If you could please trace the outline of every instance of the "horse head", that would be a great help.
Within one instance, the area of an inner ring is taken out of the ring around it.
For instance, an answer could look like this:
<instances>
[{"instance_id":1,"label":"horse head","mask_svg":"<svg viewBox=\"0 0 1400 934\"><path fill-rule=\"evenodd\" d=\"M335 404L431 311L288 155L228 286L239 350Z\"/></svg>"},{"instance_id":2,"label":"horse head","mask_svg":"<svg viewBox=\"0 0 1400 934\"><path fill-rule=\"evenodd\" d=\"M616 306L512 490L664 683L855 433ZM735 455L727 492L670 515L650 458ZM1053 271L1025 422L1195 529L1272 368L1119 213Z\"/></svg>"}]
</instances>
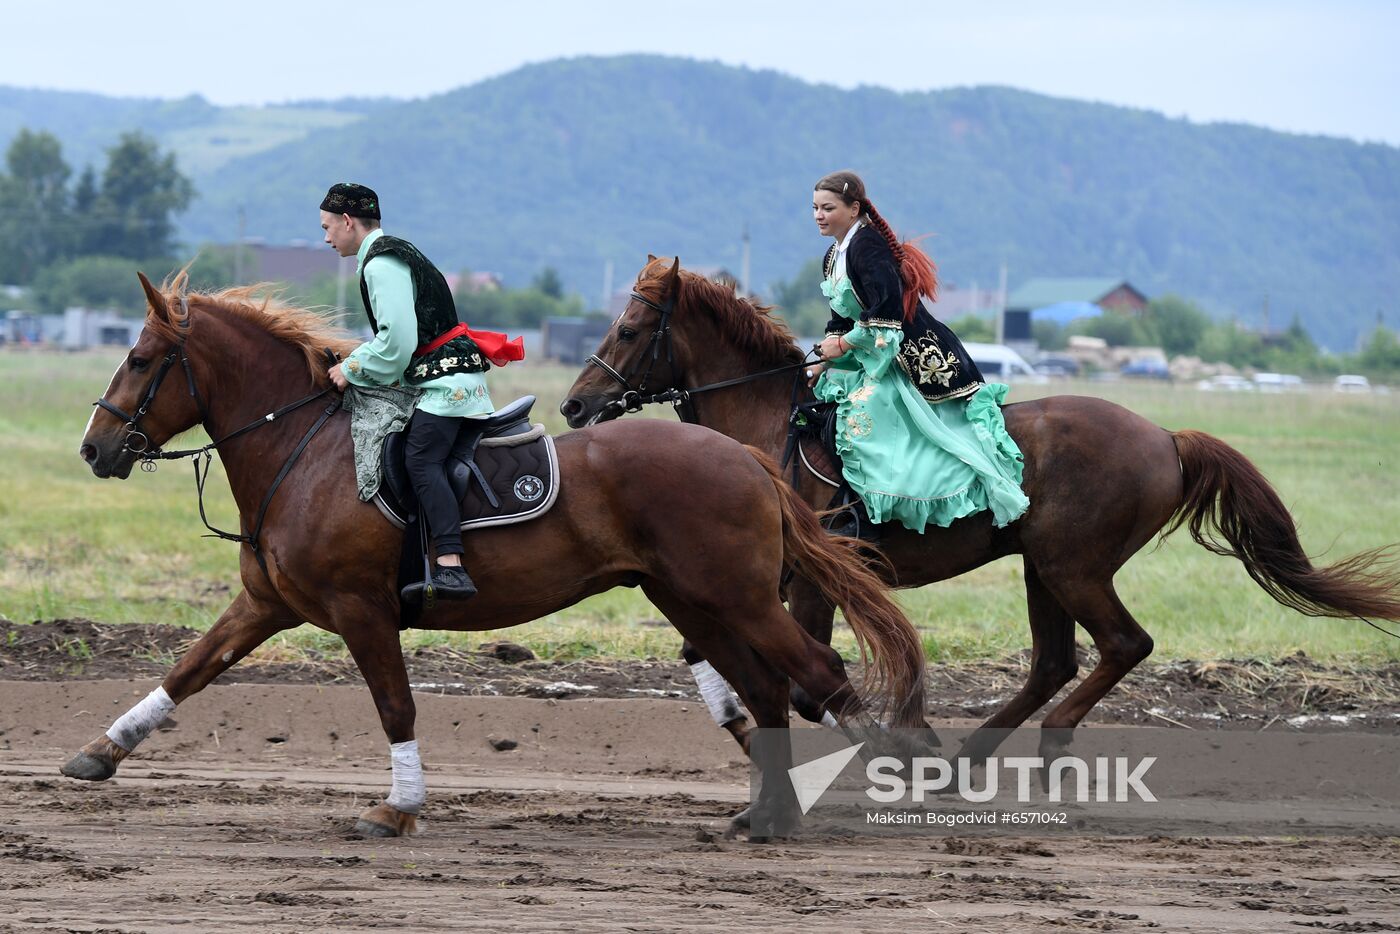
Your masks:
<instances>
[{"instance_id":1,"label":"horse head","mask_svg":"<svg viewBox=\"0 0 1400 934\"><path fill-rule=\"evenodd\" d=\"M605 335L586 368L575 381L560 409L571 427L576 428L615 418L629 410L628 404L644 395L674 388L684 367L678 356L672 328L674 313L681 293L682 279L678 256L670 263L649 254L647 263L639 274L629 302Z\"/></svg>"},{"instance_id":2,"label":"horse head","mask_svg":"<svg viewBox=\"0 0 1400 934\"><path fill-rule=\"evenodd\" d=\"M201 407L185 346L190 320L183 273L178 277L169 296L158 289L141 273L137 273L149 304L145 324L134 346L118 366L104 395L96 404L81 442L79 453L97 477L128 477L136 460L145 452L158 451L161 444L201 422Z\"/></svg>"}]
</instances>

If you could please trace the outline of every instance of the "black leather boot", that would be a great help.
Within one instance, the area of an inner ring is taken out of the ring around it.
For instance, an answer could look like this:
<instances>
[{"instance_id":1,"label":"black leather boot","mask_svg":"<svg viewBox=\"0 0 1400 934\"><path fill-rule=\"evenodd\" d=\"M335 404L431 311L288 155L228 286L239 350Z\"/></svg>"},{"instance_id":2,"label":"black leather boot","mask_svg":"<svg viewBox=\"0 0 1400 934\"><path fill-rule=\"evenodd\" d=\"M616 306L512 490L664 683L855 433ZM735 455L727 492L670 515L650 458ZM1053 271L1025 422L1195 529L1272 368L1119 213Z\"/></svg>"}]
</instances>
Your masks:
<instances>
[{"instance_id":1,"label":"black leather boot","mask_svg":"<svg viewBox=\"0 0 1400 934\"><path fill-rule=\"evenodd\" d=\"M401 598L406 602L412 604L420 604L429 609L438 600L463 600L468 599L477 593L477 589L464 568L456 566L439 566L434 572L430 581L418 581L408 585L401 592Z\"/></svg>"},{"instance_id":2,"label":"black leather boot","mask_svg":"<svg viewBox=\"0 0 1400 934\"><path fill-rule=\"evenodd\" d=\"M878 546L883 538L879 525L872 522L862 501L854 500L847 504L843 512L836 517L836 523L828 530L834 535L853 537L871 545Z\"/></svg>"}]
</instances>

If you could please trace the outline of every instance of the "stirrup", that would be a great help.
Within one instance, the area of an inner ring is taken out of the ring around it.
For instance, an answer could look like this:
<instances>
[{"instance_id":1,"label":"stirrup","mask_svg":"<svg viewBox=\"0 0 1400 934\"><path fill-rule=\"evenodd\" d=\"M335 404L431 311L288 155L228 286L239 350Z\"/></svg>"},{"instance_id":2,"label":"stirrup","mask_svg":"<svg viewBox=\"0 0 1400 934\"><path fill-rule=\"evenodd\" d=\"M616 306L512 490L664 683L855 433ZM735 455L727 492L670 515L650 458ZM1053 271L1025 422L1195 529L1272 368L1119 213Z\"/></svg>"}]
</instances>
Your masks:
<instances>
[{"instance_id":1,"label":"stirrup","mask_svg":"<svg viewBox=\"0 0 1400 934\"><path fill-rule=\"evenodd\" d=\"M867 544L878 546L884 537L879 526L870 519L863 502L857 498L845 504L842 512L837 514L836 518L844 516L848 519L838 525L834 524L826 529L830 534L835 535L856 538Z\"/></svg>"}]
</instances>

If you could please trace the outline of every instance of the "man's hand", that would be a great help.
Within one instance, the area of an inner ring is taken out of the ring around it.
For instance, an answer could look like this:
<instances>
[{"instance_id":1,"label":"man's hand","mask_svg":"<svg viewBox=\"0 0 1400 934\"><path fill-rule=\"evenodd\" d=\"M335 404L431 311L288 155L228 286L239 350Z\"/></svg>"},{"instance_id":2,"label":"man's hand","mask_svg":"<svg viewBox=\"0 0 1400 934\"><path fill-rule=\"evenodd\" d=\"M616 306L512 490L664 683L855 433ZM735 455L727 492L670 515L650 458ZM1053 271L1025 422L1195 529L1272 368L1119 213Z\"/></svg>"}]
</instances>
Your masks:
<instances>
[{"instance_id":1,"label":"man's hand","mask_svg":"<svg viewBox=\"0 0 1400 934\"><path fill-rule=\"evenodd\" d=\"M333 384L339 391L343 392L347 390L350 384L344 375L341 364L338 363L330 369L328 374L330 379Z\"/></svg>"}]
</instances>

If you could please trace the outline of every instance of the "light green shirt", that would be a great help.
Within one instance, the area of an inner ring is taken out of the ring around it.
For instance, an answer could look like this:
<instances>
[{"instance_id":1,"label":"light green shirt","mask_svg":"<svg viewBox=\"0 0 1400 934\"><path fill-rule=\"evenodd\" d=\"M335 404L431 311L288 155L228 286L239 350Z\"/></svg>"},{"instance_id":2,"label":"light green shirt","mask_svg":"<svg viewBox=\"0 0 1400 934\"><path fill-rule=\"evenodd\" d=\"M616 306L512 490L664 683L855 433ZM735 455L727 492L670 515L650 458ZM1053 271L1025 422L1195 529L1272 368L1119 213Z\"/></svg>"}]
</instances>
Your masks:
<instances>
[{"instance_id":1,"label":"light green shirt","mask_svg":"<svg viewBox=\"0 0 1400 934\"><path fill-rule=\"evenodd\" d=\"M417 347L418 327L415 310L416 296L410 270L401 260L389 255L376 256L367 266L364 258L371 244L383 234L383 229L377 229L366 237L357 254L357 272L364 276L377 326L376 336L351 352L343 362L342 371L349 382L358 386L384 386L399 385ZM415 407L432 415L466 417L486 417L494 412L484 373L453 373L417 385L424 391Z\"/></svg>"}]
</instances>

